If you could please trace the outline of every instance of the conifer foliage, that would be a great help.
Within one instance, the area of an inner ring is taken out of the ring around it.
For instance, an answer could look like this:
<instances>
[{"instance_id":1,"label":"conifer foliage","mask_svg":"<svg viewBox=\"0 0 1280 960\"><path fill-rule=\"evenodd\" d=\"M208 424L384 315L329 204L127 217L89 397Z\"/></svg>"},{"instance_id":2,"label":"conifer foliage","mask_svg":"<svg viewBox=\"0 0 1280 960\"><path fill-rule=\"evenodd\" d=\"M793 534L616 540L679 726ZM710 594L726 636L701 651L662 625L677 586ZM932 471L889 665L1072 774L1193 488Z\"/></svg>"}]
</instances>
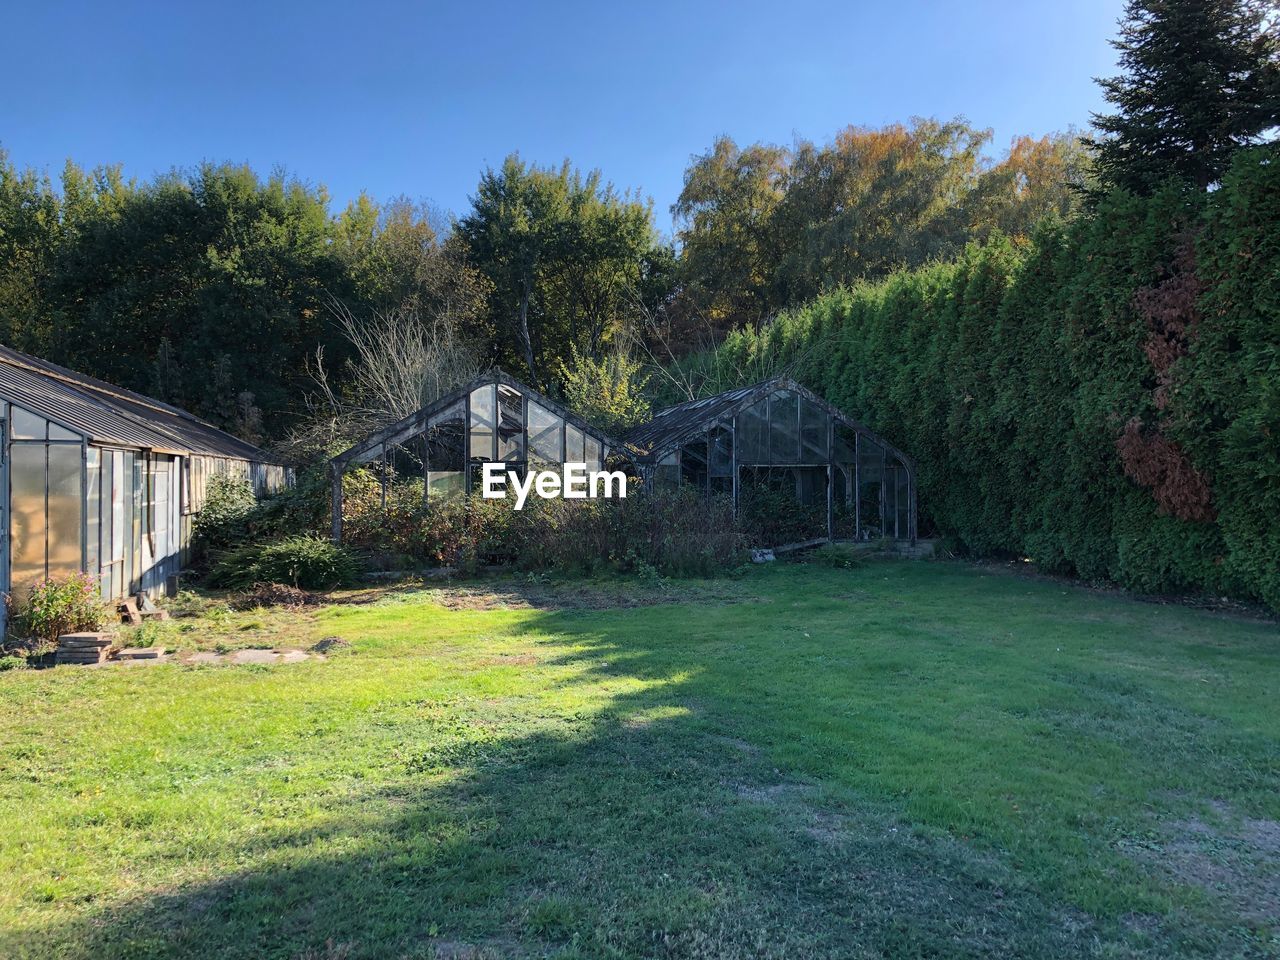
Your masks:
<instances>
[{"instance_id":1,"label":"conifer foliage","mask_svg":"<svg viewBox=\"0 0 1280 960\"><path fill-rule=\"evenodd\" d=\"M1203 189L1220 180L1235 150L1254 143L1280 120L1280 75L1277 58L1276 3L1253 0L1129 0L1115 45L1124 72L1119 76L1099 81L1114 112L1094 117L1094 125L1102 135L1091 142L1097 153L1095 170L1103 190L1116 186L1147 194L1171 177L1181 177Z\"/></svg>"}]
</instances>

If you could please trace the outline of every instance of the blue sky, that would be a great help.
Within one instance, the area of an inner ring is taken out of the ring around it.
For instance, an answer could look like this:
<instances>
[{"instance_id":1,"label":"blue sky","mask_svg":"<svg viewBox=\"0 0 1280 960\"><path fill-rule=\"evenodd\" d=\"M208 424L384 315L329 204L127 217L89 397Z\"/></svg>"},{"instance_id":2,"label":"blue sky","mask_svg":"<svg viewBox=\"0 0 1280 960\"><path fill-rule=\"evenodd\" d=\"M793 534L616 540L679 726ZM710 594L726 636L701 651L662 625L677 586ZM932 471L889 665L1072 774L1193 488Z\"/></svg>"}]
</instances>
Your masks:
<instances>
[{"instance_id":1,"label":"blue sky","mask_svg":"<svg viewBox=\"0 0 1280 960\"><path fill-rule=\"evenodd\" d=\"M813 3L805 0L723 3L298 3L24 3L8 0L0 40L0 142L16 163L57 173L68 156L85 165L116 161L137 178L207 160L247 162L264 173L279 165L305 180L326 185L338 206L365 190L378 199L403 194L461 213L484 165L497 165L511 150L543 165L568 159L655 199L657 224L668 232L684 166L723 132L741 142L826 139L847 124L878 126L917 115L947 118L960 114L993 131L997 150L1015 135L1084 126L1101 101L1092 77L1115 72L1113 37L1122 1L924 3L908 2Z\"/></svg>"}]
</instances>

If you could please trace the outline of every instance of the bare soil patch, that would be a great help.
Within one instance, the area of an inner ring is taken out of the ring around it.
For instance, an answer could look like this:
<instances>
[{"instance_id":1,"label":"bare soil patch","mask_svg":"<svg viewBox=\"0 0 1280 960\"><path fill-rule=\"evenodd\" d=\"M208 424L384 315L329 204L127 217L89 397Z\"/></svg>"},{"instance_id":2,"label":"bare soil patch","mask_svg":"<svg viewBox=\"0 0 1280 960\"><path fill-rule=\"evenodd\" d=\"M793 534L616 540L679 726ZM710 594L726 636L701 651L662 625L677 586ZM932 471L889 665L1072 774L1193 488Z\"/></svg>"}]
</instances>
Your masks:
<instances>
[{"instance_id":1,"label":"bare soil patch","mask_svg":"<svg viewBox=\"0 0 1280 960\"><path fill-rule=\"evenodd\" d=\"M1280 821L1239 817L1224 804L1214 804L1210 818L1195 816L1172 823L1163 830L1165 839L1139 847L1134 856L1157 867L1177 883L1202 889L1213 898L1222 902L1244 921L1265 926L1280 925Z\"/></svg>"}]
</instances>

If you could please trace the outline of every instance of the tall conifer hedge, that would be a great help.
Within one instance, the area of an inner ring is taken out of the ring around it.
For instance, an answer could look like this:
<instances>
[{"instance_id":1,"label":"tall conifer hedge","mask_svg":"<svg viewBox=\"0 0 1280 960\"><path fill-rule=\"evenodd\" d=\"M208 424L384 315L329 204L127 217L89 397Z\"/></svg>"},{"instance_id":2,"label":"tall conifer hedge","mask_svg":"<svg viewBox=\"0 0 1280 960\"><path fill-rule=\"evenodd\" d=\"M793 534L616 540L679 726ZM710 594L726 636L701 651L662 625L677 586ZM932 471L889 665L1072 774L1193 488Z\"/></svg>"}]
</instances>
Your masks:
<instances>
[{"instance_id":1,"label":"tall conifer hedge","mask_svg":"<svg viewBox=\"0 0 1280 960\"><path fill-rule=\"evenodd\" d=\"M763 354L900 446L919 461L921 508L942 534L953 536L976 554L1027 556L1051 570L1114 581L1139 591L1202 591L1255 599L1280 609L1280 151L1272 145L1241 152L1218 190L1207 193L1171 186L1146 199L1117 193L1071 224L1046 227L1023 249L1002 241L972 247L958 260L827 295L757 331L732 335L715 358L726 373Z\"/></svg>"}]
</instances>

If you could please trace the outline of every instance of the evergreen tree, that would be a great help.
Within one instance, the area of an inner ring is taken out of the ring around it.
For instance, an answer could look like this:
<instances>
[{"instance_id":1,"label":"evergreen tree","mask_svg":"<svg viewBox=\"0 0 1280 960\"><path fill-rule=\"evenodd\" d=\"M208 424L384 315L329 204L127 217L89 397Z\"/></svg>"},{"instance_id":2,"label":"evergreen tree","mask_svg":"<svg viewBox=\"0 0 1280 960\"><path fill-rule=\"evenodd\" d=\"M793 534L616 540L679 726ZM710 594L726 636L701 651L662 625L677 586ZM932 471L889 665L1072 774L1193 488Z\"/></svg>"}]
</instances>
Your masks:
<instances>
[{"instance_id":1,"label":"evergreen tree","mask_svg":"<svg viewBox=\"0 0 1280 960\"><path fill-rule=\"evenodd\" d=\"M1258 141L1280 119L1280 84L1277 77L1276 0L1130 0L1115 46L1124 74L1099 81L1115 113L1094 116L1094 127L1103 135L1090 141L1097 153L1096 169L1102 189L1118 186L1140 193L1150 193L1158 184L1175 175L1204 188L1219 181L1235 149Z\"/></svg>"}]
</instances>

